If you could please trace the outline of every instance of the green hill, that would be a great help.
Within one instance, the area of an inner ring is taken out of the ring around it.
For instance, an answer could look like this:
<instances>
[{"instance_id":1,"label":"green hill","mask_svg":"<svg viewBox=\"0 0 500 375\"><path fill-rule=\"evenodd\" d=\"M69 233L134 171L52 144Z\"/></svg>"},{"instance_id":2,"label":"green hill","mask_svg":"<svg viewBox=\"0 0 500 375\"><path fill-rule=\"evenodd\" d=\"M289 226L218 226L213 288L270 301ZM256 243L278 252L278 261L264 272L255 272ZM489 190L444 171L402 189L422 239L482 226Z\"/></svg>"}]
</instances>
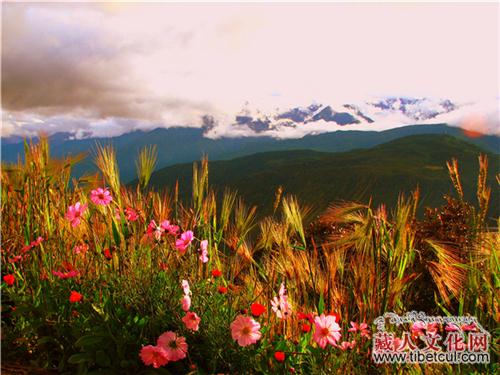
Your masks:
<instances>
[{"instance_id":1,"label":"green hill","mask_svg":"<svg viewBox=\"0 0 500 375\"><path fill-rule=\"evenodd\" d=\"M410 193L417 185L421 191L421 212L424 206L437 206L443 203L442 195L454 192L447 173L446 162L454 158L458 159L466 198L471 202L476 202L475 192L478 170L478 154L487 153L490 164L488 181L492 188L490 216L499 217L499 197L495 174L500 172L498 155L485 152L476 146L451 136L434 134L404 137L369 149L363 149L341 153L328 153L305 150L284 151L260 153L231 160L209 162L209 183L220 191L226 186L238 191L248 203L257 205L261 214L269 213L272 209L276 189L282 185L285 193L296 194L301 202L309 204L318 212L334 201L345 200L353 200L365 203L372 198L374 204L385 203L390 207L394 205L400 192ZM173 186L179 180L180 191L187 197L191 190L192 164L181 164L157 170L151 178L151 184L158 188Z\"/></svg>"}]
</instances>

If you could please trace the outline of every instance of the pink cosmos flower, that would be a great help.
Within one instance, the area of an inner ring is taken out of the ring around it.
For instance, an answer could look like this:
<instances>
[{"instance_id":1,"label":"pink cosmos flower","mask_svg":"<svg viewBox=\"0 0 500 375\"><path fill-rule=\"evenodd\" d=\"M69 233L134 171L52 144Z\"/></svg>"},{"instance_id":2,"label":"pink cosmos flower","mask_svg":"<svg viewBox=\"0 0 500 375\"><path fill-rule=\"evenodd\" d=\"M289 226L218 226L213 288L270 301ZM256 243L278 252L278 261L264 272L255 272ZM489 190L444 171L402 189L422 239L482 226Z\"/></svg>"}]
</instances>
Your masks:
<instances>
[{"instance_id":1,"label":"pink cosmos flower","mask_svg":"<svg viewBox=\"0 0 500 375\"><path fill-rule=\"evenodd\" d=\"M198 331L199 327L199 322L200 324L201 319L196 313L192 312L187 312L185 316L182 319L187 329L189 329L194 331Z\"/></svg>"},{"instance_id":2,"label":"pink cosmos flower","mask_svg":"<svg viewBox=\"0 0 500 375\"><path fill-rule=\"evenodd\" d=\"M147 345L142 348L140 352L140 357L145 365L152 365L155 369L165 365L169 362L167 352L162 348L158 346Z\"/></svg>"},{"instance_id":3,"label":"pink cosmos flower","mask_svg":"<svg viewBox=\"0 0 500 375\"><path fill-rule=\"evenodd\" d=\"M151 221L148 226L146 231L146 235L150 236L154 235L155 238L158 242L161 238L161 237L165 230L160 226L157 226L155 220L151 220Z\"/></svg>"},{"instance_id":4,"label":"pink cosmos flower","mask_svg":"<svg viewBox=\"0 0 500 375\"><path fill-rule=\"evenodd\" d=\"M192 231L187 231L183 233L182 232L180 239L177 239L175 245L178 250L182 253L184 253L193 240L194 236Z\"/></svg>"},{"instance_id":5,"label":"pink cosmos flower","mask_svg":"<svg viewBox=\"0 0 500 375\"><path fill-rule=\"evenodd\" d=\"M208 258L208 240L204 240L200 242L200 252L201 254L199 258L202 263L207 263L209 259Z\"/></svg>"},{"instance_id":6,"label":"pink cosmos flower","mask_svg":"<svg viewBox=\"0 0 500 375\"><path fill-rule=\"evenodd\" d=\"M256 343L261 337L260 324L250 317L243 315L238 315L234 321L230 324L231 334L233 339L238 342L239 345L243 347Z\"/></svg>"},{"instance_id":7,"label":"pink cosmos flower","mask_svg":"<svg viewBox=\"0 0 500 375\"><path fill-rule=\"evenodd\" d=\"M169 361L176 361L185 358L188 348L188 346L184 337L177 336L177 334L171 331L169 331L164 333L158 338L157 345L162 348L167 352L167 357Z\"/></svg>"},{"instance_id":8,"label":"pink cosmos flower","mask_svg":"<svg viewBox=\"0 0 500 375\"><path fill-rule=\"evenodd\" d=\"M69 206L68 210L66 214L66 219L70 221L71 225L74 227L78 226L81 222L81 220L83 213L86 209L88 205L86 204L82 204L78 201L75 205Z\"/></svg>"},{"instance_id":9,"label":"pink cosmos flower","mask_svg":"<svg viewBox=\"0 0 500 375\"><path fill-rule=\"evenodd\" d=\"M313 336L313 340L323 349L329 344L335 346L337 341L341 338L340 330L340 326L336 322L335 316L326 316L322 314L315 318L315 331Z\"/></svg>"},{"instance_id":10,"label":"pink cosmos flower","mask_svg":"<svg viewBox=\"0 0 500 375\"><path fill-rule=\"evenodd\" d=\"M190 293L190 288L189 284L187 280L182 280L181 285L181 286L183 290L184 295L189 295Z\"/></svg>"},{"instance_id":11,"label":"pink cosmos flower","mask_svg":"<svg viewBox=\"0 0 500 375\"><path fill-rule=\"evenodd\" d=\"M169 234L174 236L178 234L180 229L179 226L171 224L170 223L168 220L163 220L165 221L162 221L160 226Z\"/></svg>"},{"instance_id":12,"label":"pink cosmos flower","mask_svg":"<svg viewBox=\"0 0 500 375\"><path fill-rule=\"evenodd\" d=\"M137 212L132 208L127 207L124 211L126 220L133 222L138 220L139 216Z\"/></svg>"},{"instance_id":13,"label":"pink cosmos flower","mask_svg":"<svg viewBox=\"0 0 500 375\"><path fill-rule=\"evenodd\" d=\"M279 297L274 297L271 301L272 310L276 315L280 319L285 319L292 314L291 313L292 305L288 302L288 298L286 289L283 282L281 284L279 292Z\"/></svg>"},{"instance_id":14,"label":"pink cosmos flower","mask_svg":"<svg viewBox=\"0 0 500 375\"><path fill-rule=\"evenodd\" d=\"M181 299L181 304L183 311L187 312L188 311L189 311L191 304L191 298L188 296L190 295L184 295Z\"/></svg>"},{"instance_id":15,"label":"pink cosmos flower","mask_svg":"<svg viewBox=\"0 0 500 375\"><path fill-rule=\"evenodd\" d=\"M91 193L90 198L93 203L97 205L106 205L110 204L113 199L108 189L109 188L102 189L104 188L98 188L96 189L91 191Z\"/></svg>"}]
</instances>

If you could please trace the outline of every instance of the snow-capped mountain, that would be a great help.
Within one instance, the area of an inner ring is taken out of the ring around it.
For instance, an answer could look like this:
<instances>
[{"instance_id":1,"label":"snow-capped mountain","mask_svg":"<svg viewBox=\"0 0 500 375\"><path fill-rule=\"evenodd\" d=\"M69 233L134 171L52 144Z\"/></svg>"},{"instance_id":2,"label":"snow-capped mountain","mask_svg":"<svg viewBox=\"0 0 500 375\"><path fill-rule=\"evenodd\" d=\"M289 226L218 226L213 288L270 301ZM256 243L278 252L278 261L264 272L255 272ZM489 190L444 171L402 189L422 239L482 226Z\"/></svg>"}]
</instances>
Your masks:
<instances>
[{"instance_id":1,"label":"snow-capped mountain","mask_svg":"<svg viewBox=\"0 0 500 375\"><path fill-rule=\"evenodd\" d=\"M335 106L326 104L314 103L304 107L294 107L284 110L277 110L273 113L264 113L256 109L251 109L248 103L234 118L233 126L243 128L245 127L254 132L259 133L271 131L275 132L285 128L293 128L314 123L329 124L333 126L342 126L364 124L369 124L390 118L397 118L399 122L411 124L434 119L443 114L457 110L460 106L447 99L434 100L426 98L390 97L365 102L358 104L349 103Z\"/></svg>"},{"instance_id":2,"label":"snow-capped mountain","mask_svg":"<svg viewBox=\"0 0 500 375\"><path fill-rule=\"evenodd\" d=\"M434 118L441 114L451 112L457 109L459 107L448 99L442 99L437 101L426 98L387 98L370 104L385 111L394 111L399 112L416 121L422 120L426 120Z\"/></svg>"}]
</instances>

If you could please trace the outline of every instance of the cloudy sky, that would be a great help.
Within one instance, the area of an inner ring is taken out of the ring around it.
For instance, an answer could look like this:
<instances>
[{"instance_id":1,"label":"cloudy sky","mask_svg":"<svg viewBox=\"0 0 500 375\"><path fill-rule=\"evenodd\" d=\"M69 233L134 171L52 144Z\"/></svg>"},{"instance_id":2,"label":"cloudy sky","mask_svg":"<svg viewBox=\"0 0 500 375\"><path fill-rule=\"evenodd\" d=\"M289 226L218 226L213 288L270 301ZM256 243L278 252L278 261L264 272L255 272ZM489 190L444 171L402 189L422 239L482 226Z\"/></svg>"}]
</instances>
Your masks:
<instances>
[{"instance_id":1,"label":"cloudy sky","mask_svg":"<svg viewBox=\"0 0 500 375\"><path fill-rule=\"evenodd\" d=\"M460 125L463 119L480 118L490 131L498 128L499 76L498 4L318 4L314 5L294 4L120 4L4 3L2 8L2 136L25 134L42 129L48 132L67 131L82 135L117 135L127 131L165 126L200 126L202 115L211 114L224 129L230 129L234 116L246 106L266 112L319 103L329 104L360 103L374 97L399 96L446 98L467 105L451 121Z\"/></svg>"}]
</instances>

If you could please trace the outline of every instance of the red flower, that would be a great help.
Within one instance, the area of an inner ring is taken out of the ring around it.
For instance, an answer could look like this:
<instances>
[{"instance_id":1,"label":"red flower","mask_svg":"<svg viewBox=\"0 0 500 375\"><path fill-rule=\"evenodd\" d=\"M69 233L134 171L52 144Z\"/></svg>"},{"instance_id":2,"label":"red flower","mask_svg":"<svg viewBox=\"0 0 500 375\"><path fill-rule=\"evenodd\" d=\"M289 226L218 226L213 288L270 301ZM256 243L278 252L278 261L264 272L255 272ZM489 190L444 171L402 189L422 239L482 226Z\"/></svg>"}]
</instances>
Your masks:
<instances>
[{"instance_id":1,"label":"red flower","mask_svg":"<svg viewBox=\"0 0 500 375\"><path fill-rule=\"evenodd\" d=\"M311 328L311 326L309 324L305 323L303 323L301 327L302 331L302 332L306 333L310 332Z\"/></svg>"},{"instance_id":2,"label":"red flower","mask_svg":"<svg viewBox=\"0 0 500 375\"><path fill-rule=\"evenodd\" d=\"M103 251L103 253L106 259L112 259L112 255L110 250L109 248L105 248Z\"/></svg>"},{"instance_id":3,"label":"red flower","mask_svg":"<svg viewBox=\"0 0 500 375\"><path fill-rule=\"evenodd\" d=\"M284 362L285 358L285 353L281 351L276 351L274 354L274 356L276 360L276 361L280 362Z\"/></svg>"},{"instance_id":4,"label":"red flower","mask_svg":"<svg viewBox=\"0 0 500 375\"><path fill-rule=\"evenodd\" d=\"M3 277L4 282L9 286L12 286L14 284L15 280L15 276L11 274L8 274Z\"/></svg>"},{"instance_id":5,"label":"red flower","mask_svg":"<svg viewBox=\"0 0 500 375\"><path fill-rule=\"evenodd\" d=\"M221 294L226 294L227 292L227 288L223 286L219 286L218 288L218 292Z\"/></svg>"},{"instance_id":6,"label":"red flower","mask_svg":"<svg viewBox=\"0 0 500 375\"><path fill-rule=\"evenodd\" d=\"M83 297L82 294L79 293L75 291L71 291L69 299L70 303L76 303L81 301Z\"/></svg>"},{"instance_id":7,"label":"red flower","mask_svg":"<svg viewBox=\"0 0 500 375\"><path fill-rule=\"evenodd\" d=\"M213 269L215 270L211 270L213 271L211 272L213 277L217 277L216 278L221 276L222 274L223 273L219 270L217 269Z\"/></svg>"},{"instance_id":8,"label":"red flower","mask_svg":"<svg viewBox=\"0 0 500 375\"><path fill-rule=\"evenodd\" d=\"M314 321L313 314L311 313L306 314L301 312L298 312L297 315L298 319L301 320L307 320L311 323L315 322Z\"/></svg>"},{"instance_id":9,"label":"red flower","mask_svg":"<svg viewBox=\"0 0 500 375\"><path fill-rule=\"evenodd\" d=\"M266 310L266 307L259 303L253 303L251 306L251 311L253 316L258 317L263 314Z\"/></svg>"}]
</instances>

